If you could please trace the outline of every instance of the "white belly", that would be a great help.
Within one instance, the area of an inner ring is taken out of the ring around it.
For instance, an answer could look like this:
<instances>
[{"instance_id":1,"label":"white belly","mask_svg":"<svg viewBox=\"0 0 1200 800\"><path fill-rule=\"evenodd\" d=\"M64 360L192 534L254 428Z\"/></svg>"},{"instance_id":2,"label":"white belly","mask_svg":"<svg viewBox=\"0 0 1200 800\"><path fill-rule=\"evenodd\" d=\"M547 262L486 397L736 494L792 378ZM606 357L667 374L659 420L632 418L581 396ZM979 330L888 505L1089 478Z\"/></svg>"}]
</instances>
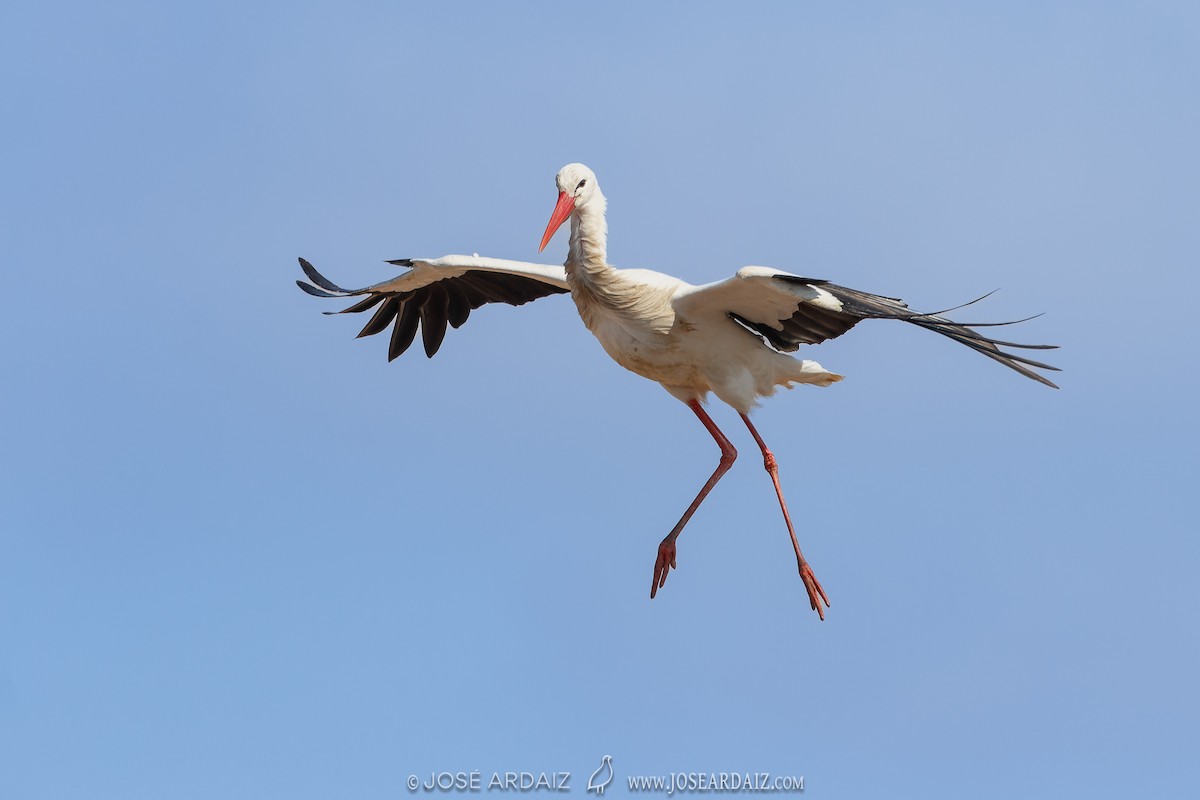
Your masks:
<instances>
[{"instance_id":1,"label":"white belly","mask_svg":"<svg viewBox=\"0 0 1200 800\"><path fill-rule=\"evenodd\" d=\"M592 331L605 350L618 364L635 373L651 380L668 385L693 387L698 391L706 391L707 382L693 354L689 353L678 336L670 334L657 334L640 331L615 319L606 319L596 326Z\"/></svg>"},{"instance_id":2,"label":"white belly","mask_svg":"<svg viewBox=\"0 0 1200 800\"><path fill-rule=\"evenodd\" d=\"M624 368L663 385L672 394L687 403L713 392L723 401L744 412L754 406L758 397L772 395L778 386L790 387L793 382L827 385L842 378L812 361L801 361L769 348L757 337L719 313L688 320L677 317L671 299L680 282L669 278L661 286L633 280L633 270L607 277L612 284L605 295L589 287L572 285L572 294L585 323L611 357Z\"/></svg>"},{"instance_id":3,"label":"white belly","mask_svg":"<svg viewBox=\"0 0 1200 800\"><path fill-rule=\"evenodd\" d=\"M593 332L611 357L625 368L662 385L672 394L685 402L703 398L710 392L740 411L749 411L760 397L773 395L778 386L790 388L794 382L826 386L843 378L827 371L815 361L796 359L768 348L756 337L723 319L707 330L686 323L676 324L670 333L649 335L614 320L606 320L605 324L597 325Z\"/></svg>"}]
</instances>

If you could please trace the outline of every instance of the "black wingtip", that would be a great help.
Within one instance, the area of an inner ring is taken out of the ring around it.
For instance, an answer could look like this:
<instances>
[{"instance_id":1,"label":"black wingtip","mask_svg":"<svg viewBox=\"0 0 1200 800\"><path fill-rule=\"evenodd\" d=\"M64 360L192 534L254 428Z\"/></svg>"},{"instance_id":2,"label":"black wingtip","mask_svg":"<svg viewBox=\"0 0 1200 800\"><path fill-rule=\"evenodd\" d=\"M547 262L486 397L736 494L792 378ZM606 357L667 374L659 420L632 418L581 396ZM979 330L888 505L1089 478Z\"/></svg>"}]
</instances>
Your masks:
<instances>
[{"instance_id":1,"label":"black wingtip","mask_svg":"<svg viewBox=\"0 0 1200 800\"><path fill-rule=\"evenodd\" d=\"M352 294L352 292L336 285L319 273L311 263L302 257L298 259L301 268L308 278L317 286L329 292L334 293L332 296Z\"/></svg>"},{"instance_id":2,"label":"black wingtip","mask_svg":"<svg viewBox=\"0 0 1200 800\"><path fill-rule=\"evenodd\" d=\"M322 298L339 298L344 295L329 292L323 289L318 288L301 280L296 281L297 286L310 295Z\"/></svg>"},{"instance_id":3,"label":"black wingtip","mask_svg":"<svg viewBox=\"0 0 1200 800\"><path fill-rule=\"evenodd\" d=\"M388 260L384 262L395 266L412 267L413 265L413 259L405 258Z\"/></svg>"},{"instance_id":4,"label":"black wingtip","mask_svg":"<svg viewBox=\"0 0 1200 800\"><path fill-rule=\"evenodd\" d=\"M955 311L975 304L991 296L1001 289L998 287L974 299L959 305L937 311L929 312L925 312L920 316L926 316L931 317Z\"/></svg>"}]
</instances>

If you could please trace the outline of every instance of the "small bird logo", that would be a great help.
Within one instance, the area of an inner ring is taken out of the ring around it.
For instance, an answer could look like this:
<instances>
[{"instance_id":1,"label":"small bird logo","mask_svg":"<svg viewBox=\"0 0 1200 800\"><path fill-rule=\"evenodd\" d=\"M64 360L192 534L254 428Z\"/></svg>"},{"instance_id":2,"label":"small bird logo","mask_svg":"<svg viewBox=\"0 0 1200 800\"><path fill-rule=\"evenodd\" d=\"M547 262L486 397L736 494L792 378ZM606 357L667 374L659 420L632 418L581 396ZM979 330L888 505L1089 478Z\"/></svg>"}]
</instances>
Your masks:
<instances>
[{"instance_id":1,"label":"small bird logo","mask_svg":"<svg viewBox=\"0 0 1200 800\"><path fill-rule=\"evenodd\" d=\"M612 782L614 776L612 764L612 757L609 755L603 755L601 766L593 772L588 781L586 791L590 792L594 791L599 795L603 795L606 787Z\"/></svg>"}]
</instances>

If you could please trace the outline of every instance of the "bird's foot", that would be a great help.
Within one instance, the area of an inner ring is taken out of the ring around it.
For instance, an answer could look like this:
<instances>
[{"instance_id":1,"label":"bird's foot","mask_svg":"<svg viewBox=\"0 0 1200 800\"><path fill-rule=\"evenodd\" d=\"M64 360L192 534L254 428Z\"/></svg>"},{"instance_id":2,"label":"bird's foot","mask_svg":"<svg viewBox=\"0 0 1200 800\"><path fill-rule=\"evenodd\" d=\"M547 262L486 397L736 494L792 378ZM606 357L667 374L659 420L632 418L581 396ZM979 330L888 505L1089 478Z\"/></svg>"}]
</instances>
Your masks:
<instances>
[{"instance_id":1,"label":"bird's foot","mask_svg":"<svg viewBox=\"0 0 1200 800\"><path fill-rule=\"evenodd\" d=\"M676 546L673 538L669 537L661 542L659 546L650 595L653 600L657 592L665 583L669 570L676 567Z\"/></svg>"},{"instance_id":2,"label":"bird's foot","mask_svg":"<svg viewBox=\"0 0 1200 800\"><path fill-rule=\"evenodd\" d=\"M821 620L825 620L821 602L826 608L830 605L824 590L806 561L800 563L799 568L800 576L804 583L810 602L810 607L817 612Z\"/></svg>"}]
</instances>

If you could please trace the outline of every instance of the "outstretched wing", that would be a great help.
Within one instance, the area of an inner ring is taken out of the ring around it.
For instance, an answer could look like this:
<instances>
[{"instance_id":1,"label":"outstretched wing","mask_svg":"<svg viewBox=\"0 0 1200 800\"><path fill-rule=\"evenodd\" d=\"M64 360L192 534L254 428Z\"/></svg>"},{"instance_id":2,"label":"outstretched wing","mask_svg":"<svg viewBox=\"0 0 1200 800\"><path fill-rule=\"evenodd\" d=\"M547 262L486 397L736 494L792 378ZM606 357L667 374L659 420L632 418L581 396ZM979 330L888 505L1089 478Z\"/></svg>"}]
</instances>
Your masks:
<instances>
[{"instance_id":1,"label":"outstretched wing","mask_svg":"<svg viewBox=\"0 0 1200 800\"><path fill-rule=\"evenodd\" d=\"M1025 320L1000 323L959 323L942 316L946 312L920 313L911 310L903 301L846 288L823 280L800 277L766 267L744 267L731 279L682 291L675 298L675 309L683 316L720 313L780 351L793 352L802 344L816 344L842 335L863 319L893 319L905 321L949 337L1040 383L1056 388L1056 384L1029 368L1059 371L1055 367L1000 349L1004 347L1023 349L1056 349L1055 345L1026 345L989 338L973 328L1014 324Z\"/></svg>"},{"instance_id":2,"label":"outstretched wing","mask_svg":"<svg viewBox=\"0 0 1200 800\"><path fill-rule=\"evenodd\" d=\"M394 321L388 356L389 362L410 348L419 326L426 355L431 358L441 346L448 324L456 329L465 323L471 311L485 304L501 302L517 306L548 295L569 292L565 273L562 267L471 256L449 255L434 259L399 259L386 262L411 269L393 279L361 289L346 290L332 283L303 258L298 261L312 284L298 279L297 286L313 296L329 298L367 297L345 309L325 314L359 313L379 307L357 336L362 337L379 333Z\"/></svg>"}]
</instances>

